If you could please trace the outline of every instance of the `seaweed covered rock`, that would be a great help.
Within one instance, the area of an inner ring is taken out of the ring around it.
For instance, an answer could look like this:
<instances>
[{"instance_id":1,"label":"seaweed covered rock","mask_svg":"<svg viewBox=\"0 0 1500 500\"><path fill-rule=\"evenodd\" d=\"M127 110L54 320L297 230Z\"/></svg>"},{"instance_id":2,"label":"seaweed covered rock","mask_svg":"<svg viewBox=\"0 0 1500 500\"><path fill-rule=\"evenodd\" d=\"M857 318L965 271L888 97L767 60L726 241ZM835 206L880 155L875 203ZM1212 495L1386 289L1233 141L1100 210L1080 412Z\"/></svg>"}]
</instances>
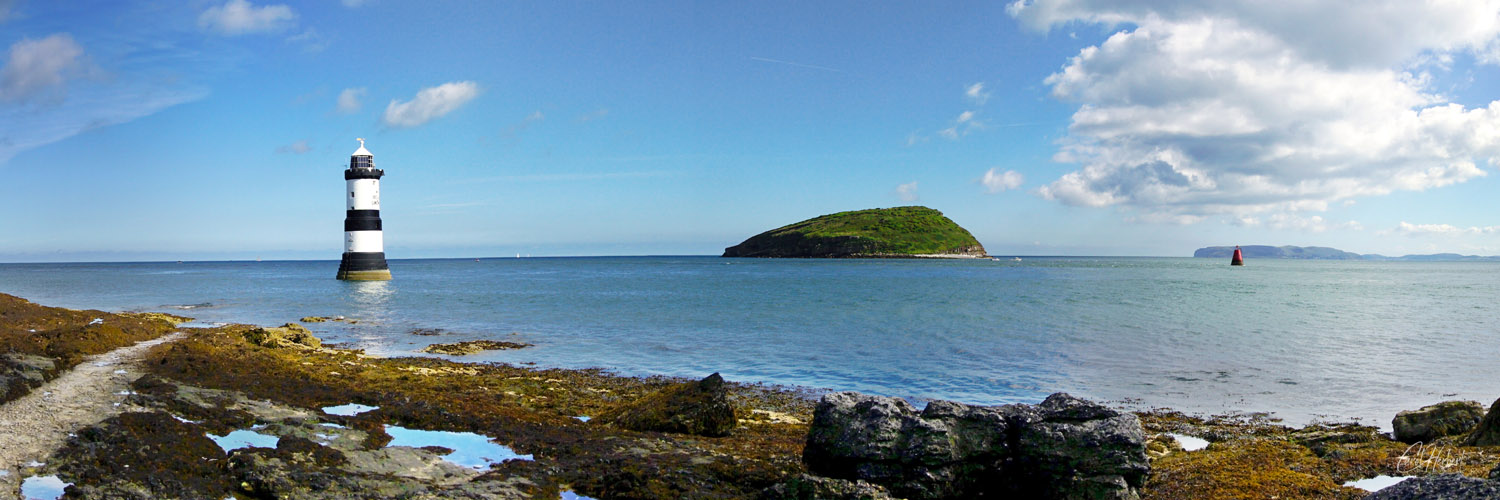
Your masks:
<instances>
[{"instance_id":1,"label":"seaweed covered rock","mask_svg":"<svg viewBox=\"0 0 1500 500\"><path fill-rule=\"evenodd\" d=\"M1465 440L1465 444L1472 446L1491 446L1500 445L1500 399L1497 399L1491 406L1484 417Z\"/></svg>"},{"instance_id":2,"label":"seaweed covered rock","mask_svg":"<svg viewBox=\"0 0 1500 500\"><path fill-rule=\"evenodd\" d=\"M1441 437L1466 433L1473 429L1484 416L1485 410L1481 403L1474 401L1447 401L1418 409L1399 412L1392 421L1395 439L1407 443L1428 442Z\"/></svg>"},{"instance_id":3,"label":"seaweed covered rock","mask_svg":"<svg viewBox=\"0 0 1500 500\"><path fill-rule=\"evenodd\" d=\"M789 480L766 489L759 497L763 500L888 500L892 498L884 487L863 481L852 481L802 474Z\"/></svg>"},{"instance_id":4,"label":"seaweed covered rock","mask_svg":"<svg viewBox=\"0 0 1500 500\"><path fill-rule=\"evenodd\" d=\"M62 476L78 484L68 490L78 498L225 498L233 488L225 473L225 453L197 427L180 421L165 412L127 412L82 430L58 454Z\"/></svg>"},{"instance_id":5,"label":"seaweed covered rock","mask_svg":"<svg viewBox=\"0 0 1500 500\"><path fill-rule=\"evenodd\" d=\"M280 327L256 327L245 333L245 339L254 344L274 348L297 347L309 347L316 348L321 346L321 341L311 333L308 329L297 323L288 323Z\"/></svg>"},{"instance_id":6,"label":"seaweed covered rock","mask_svg":"<svg viewBox=\"0 0 1500 500\"><path fill-rule=\"evenodd\" d=\"M723 379L717 372L699 381L677 384L670 386L601 415L600 420L630 430L682 433L714 437L727 435L738 424L735 410L729 401L727 388Z\"/></svg>"},{"instance_id":7,"label":"seaweed covered rock","mask_svg":"<svg viewBox=\"0 0 1500 500\"><path fill-rule=\"evenodd\" d=\"M0 403L20 398L49 380L56 377L60 370L55 360L41 356L12 353L10 354L0 354Z\"/></svg>"},{"instance_id":8,"label":"seaweed covered rock","mask_svg":"<svg viewBox=\"0 0 1500 500\"><path fill-rule=\"evenodd\" d=\"M1460 474L1441 474L1408 479L1367 496L1364 500L1487 500L1500 498L1500 482L1467 477Z\"/></svg>"},{"instance_id":9,"label":"seaweed covered rock","mask_svg":"<svg viewBox=\"0 0 1500 500\"><path fill-rule=\"evenodd\" d=\"M815 410L802 460L812 472L835 478L868 481L888 487L894 495L912 498L960 498L984 496L1042 498L1135 498L1149 471L1144 433L1137 418L1059 392L1038 405L974 406L936 400L920 411L904 400L844 392L825 395Z\"/></svg>"},{"instance_id":10,"label":"seaweed covered rock","mask_svg":"<svg viewBox=\"0 0 1500 500\"><path fill-rule=\"evenodd\" d=\"M420 350L420 352L452 355L469 355L491 350L499 350L520 349L532 346L529 344L512 342L485 340L477 340L452 343L442 343L430 345Z\"/></svg>"}]
</instances>

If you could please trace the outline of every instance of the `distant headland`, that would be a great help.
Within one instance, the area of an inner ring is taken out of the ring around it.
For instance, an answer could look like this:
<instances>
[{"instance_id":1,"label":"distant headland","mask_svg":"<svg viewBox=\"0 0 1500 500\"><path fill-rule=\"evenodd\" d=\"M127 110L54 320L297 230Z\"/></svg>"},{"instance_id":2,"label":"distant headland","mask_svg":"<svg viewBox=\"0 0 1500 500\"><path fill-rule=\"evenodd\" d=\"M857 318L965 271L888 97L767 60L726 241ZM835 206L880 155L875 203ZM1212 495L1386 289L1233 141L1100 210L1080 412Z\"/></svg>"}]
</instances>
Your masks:
<instances>
[{"instance_id":1,"label":"distant headland","mask_svg":"<svg viewBox=\"0 0 1500 500\"><path fill-rule=\"evenodd\" d=\"M982 258L988 256L984 248L970 233L937 210L920 206L909 206L841 212L817 217L761 233L725 250L723 257L834 258Z\"/></svg>"},{"instance_id":2,"label":"distant headland","mask_svg":"<svg viewBox=\"0 0 1500 500\"><path fill-rule=\"evenodd\" d=\"M1283 259L1336 260L1397 261L1500 261L1500 256L1478 256L1447 253L1416 255L1408 255L1393 257L1376 254L1360 254L1327 247L1272 246L1262 245L1245 245L1239 247L1246 259L1264 258ZM1229 259L1236 246L1215 246L1197 249L1192 257Z\"/></svg>"}]
</instances>

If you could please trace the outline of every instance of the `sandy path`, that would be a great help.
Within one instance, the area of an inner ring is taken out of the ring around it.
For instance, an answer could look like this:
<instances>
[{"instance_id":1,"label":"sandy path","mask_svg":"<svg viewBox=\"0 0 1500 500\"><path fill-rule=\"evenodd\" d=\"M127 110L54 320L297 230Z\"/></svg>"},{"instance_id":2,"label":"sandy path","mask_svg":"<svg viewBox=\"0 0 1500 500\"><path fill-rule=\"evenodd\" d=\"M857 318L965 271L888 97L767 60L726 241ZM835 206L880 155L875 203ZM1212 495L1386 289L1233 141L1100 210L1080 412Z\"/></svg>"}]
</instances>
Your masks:
<instances>
[{"instance_id":1,"label":"sandy path","mask_svg":"<svg viewBox=\"0 0 1500 500\"><path fill-rule=\"evenodd\" d=\"M114 415L120 411L118 404L124 400L129 383L142 375L138 362L150 347L182 338L185 333L177 333L143 342L89 358L61 376L19 399L0 405L0 500L18 498L22 472L30 462L44 462L64 444L69 434Z\"/></svg>"}]
</instances>

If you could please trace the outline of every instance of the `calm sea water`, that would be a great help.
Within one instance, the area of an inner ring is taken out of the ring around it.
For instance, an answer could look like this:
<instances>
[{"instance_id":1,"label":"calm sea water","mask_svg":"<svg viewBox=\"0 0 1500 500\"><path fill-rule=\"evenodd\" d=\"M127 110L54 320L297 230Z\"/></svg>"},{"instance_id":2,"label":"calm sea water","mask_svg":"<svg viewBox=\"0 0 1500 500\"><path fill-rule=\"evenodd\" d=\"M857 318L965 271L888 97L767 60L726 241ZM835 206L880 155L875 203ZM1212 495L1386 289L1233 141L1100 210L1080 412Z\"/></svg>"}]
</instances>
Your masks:
<instances>
[{"instance_id":1,"label":"calm sea water","mask_svg":"<svg viewBox=\"0 0 1500 500\"><path fill-rule=\"evenodd\" d=\"M386 356L409 354L429 343L489 338L533 343L535 348L490 353L464 359L563 367L607 367L618 373L696 376L716 371L731 379L987 404L1034 402L1057 390L1102 400L1199 412L1270 411L1296 424L1314 419L1358 419L1387 428L1395 412L1458 397L1490 403L1500 395L1493 369L1500 357L1500 264L1259 260L1237 269L1216 258L1027 258L1023 261L841 260L772 260L705 257L621 257L390 261L395 281L354 283L334 280L337 261L0 265L0 290L49 305L110 310L159 310L192 316L203 322L279 324L307 316L343 315L361 322L308 324L327 341L346 342ZM416 328L443 328L441 337L412 335Z\"/></svg>"}]
</instances>

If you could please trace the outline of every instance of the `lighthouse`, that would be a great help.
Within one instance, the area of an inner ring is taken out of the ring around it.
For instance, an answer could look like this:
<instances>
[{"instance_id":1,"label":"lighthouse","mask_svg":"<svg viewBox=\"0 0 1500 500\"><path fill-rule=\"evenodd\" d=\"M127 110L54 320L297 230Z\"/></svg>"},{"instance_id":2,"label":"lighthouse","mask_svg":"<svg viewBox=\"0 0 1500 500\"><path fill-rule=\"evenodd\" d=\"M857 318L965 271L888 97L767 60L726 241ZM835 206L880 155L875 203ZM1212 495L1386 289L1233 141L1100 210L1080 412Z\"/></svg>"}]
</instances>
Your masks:
<instances>
[{"instance_id":1,"label":"lighthouse","mask_svg":"<svg viewBox=\"0 0 1500 500\"><path fill-rule=\"evenodd\" d=\"M364 147L364 139L359 138L360 146L351 156L348 169L344 173L346 184L346 218L344 222L344 251L337 276L341 280L390 280L391 276L383 250L383 235L380 214L379 181L384 172L374 166L373 155Z\"/></svg>"}]
</instances>

